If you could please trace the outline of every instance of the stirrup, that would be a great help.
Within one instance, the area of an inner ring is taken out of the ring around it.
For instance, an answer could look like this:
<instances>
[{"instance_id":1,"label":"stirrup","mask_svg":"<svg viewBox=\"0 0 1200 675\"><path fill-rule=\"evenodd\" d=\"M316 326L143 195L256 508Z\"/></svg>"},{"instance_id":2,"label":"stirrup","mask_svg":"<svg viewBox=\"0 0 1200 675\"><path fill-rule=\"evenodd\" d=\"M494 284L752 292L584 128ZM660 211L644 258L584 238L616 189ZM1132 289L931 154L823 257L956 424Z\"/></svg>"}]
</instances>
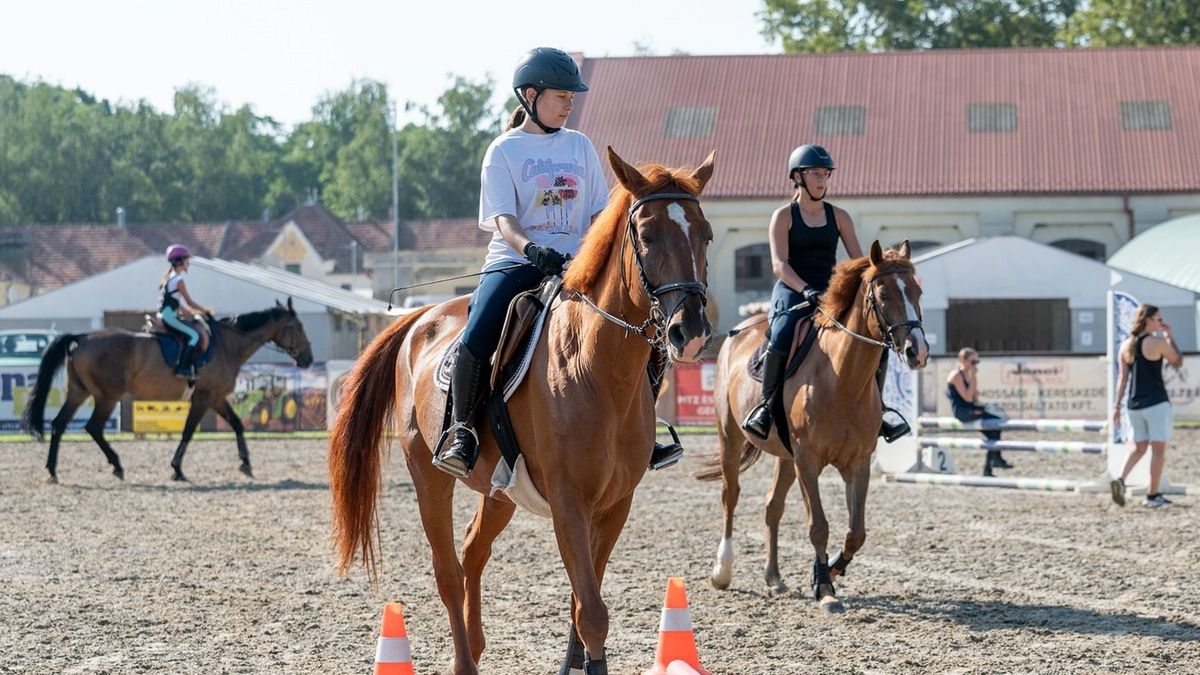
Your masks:
<instances>
[{"instance_id":1,"label":"stirrup","mask_svg":"<svg viewBox=\"0 0 1200 675\"><path fill-rule=\"evenodd\" d=\"M475 430L464 422L455 422L440 436L432 462L435 467L457 478L466 478L471 473L478 458L481 443L478 435ZM474 438L475 444L474 458L463 457L458 453L449 454L450 446L445 443L449 440L452 445L454 432L464 430ZM449 458L456 458L461 460L463 466L448 462Z\"/></svg>"},{"instance_id":2,"label":"stirrup","mask_svg":"<svg viewBox=\"0 0 1200 675\"><path fill-rule=\"evenodd\" d=\"M881 426L879 434L887 443L891 443L911 432L911 428L908 422L901 413L888 406L883 405L884 414L890 412L894 413L902 420L896 424L892 424L883 419L881 422Z\"/></svg>"},{"instance_id":3,"label":"stirrup","mask_svg":"<svg viewBox=\"0 0 1200 675\"><path fill-rule=\"evenodd\" d=\"M671 467L680 461L684 454L684 449L677 433L673 426L664 422L674 441L665 445L655 442L649 466L649 470L659 470Z\"/></svg>"},{"instance_id":4,"label":"stirrup","mask_svg":"<svg viewBox=\"0 0 1200 675\"><path fill-rule=\"evenodd\" d=\"M760 439L766 440L769 436L772 417L770 409L770 403L763 402L751 409L742 423L742 428ZM765 430L761 430L755 424L755 419L760 413L760 411L765 411L766 415Z\"/></svg>"}]
</instances>

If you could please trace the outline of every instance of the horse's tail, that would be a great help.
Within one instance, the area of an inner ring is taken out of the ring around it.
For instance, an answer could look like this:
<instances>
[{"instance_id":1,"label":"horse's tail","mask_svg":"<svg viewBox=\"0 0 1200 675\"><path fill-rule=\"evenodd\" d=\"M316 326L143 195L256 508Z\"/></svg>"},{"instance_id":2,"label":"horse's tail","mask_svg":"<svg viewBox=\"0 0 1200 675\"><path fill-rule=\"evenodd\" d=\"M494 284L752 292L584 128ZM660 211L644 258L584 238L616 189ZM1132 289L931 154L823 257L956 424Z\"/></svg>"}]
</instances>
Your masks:
<instances>
[{"instance_id":1,"label":"horse's tail","mask_svg":"<svg viewBox=\"0 0 1200 675\"><path fill-rule=\"evenodd\" d=\"M27 404L22 417L22 429L39 440L44 439L44 409L56 373L63 365L70 351L78 342L80 334L62 334L52 341L43 354L38 370L32 396Z\"/></svg>"},{"instance_id":2,"label":"horse's tail","mask_svg":"<svg viewBox=\"0 0 1200 675\"><path fill-rule=\"evenodd\" d=\"M333 507L333 530L339 573L344 574L358 553L373 579L376 573L375 538L377 527L376 502L381 482L382 449L394 414L397 359L409 330L431 306L420 309L397 320L374 339L358 357L342 386L336 420L330 433L328 461Z\"/></svg>"},{"instance_id":3,"label":"horse's tail","mask_svg":"<svg viewBox=\"0 0 1200 675\"><path fill-rule=\"evenodd\" d=\"M692 474L693 478L702 481L714 481L722 478L723 472L722 451L709 456L703 460L701 468ZM762 455L762 449L753 443L745 441L743 445L739 466L738 473L744 472L756 463Z\"/></svg>"}]
</instances>

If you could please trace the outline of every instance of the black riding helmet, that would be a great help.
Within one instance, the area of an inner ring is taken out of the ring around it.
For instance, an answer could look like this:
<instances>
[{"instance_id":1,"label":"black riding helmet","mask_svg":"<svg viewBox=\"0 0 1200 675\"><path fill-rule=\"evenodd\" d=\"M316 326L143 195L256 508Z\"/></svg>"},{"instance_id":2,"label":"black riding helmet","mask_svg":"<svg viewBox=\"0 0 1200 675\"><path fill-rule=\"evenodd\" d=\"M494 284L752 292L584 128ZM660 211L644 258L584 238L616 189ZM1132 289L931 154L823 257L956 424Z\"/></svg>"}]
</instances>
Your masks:
<instances>
[{"instance_id":1,"label":"black riding helmet","mask_svg":"<svg viewBox=\"0 0 1200 675\"><path fill-rule=\"evenodd\" d=\"M819 145L805 144L794 149L789 158L788 177L796 186L803 187L812 199L820 201L809 192L803 176L803 169L810 168L826 168L833 172L836 168L831 155L824 147ZM801 171L799 181L793 177L796 171Z\"/></svg>"},{"instance_id":2,"label":"black riding helmet","mask_svg":"<svg viewBox=\"0 0 1200 675\"><path fill-rule=\"evenodd\" d=\"M560 128L551 128L542 124L535 112L537 99L545 89L556 89L574 92L586 92L588 88L581 78L577 64L569 55L559 49L540 47L528 51L518 64L514 72L513 87L518 101L532 120L546 133L556 133ZM531 86L537 89L532 101L525 101L521 91Z\"/></svg>"}]
</instances>

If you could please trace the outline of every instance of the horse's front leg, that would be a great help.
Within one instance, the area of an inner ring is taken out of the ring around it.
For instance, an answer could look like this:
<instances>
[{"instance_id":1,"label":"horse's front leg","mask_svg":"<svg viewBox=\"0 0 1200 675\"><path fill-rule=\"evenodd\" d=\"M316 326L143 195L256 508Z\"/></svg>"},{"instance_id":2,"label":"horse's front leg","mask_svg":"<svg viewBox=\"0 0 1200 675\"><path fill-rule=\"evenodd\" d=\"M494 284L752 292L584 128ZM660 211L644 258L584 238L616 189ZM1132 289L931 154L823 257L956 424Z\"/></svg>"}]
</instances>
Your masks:
<instances>
[{"instance_id":1,"label":"horse's front leg","mask_svg":"<svg viewBox=\"0 0 1200 675\"><path fill-rule=\"evenodd\" d=\"M782 458L776 458L772 485L767 495L765 514L765 522L767 529L767 560L764 576L768 589L768 594L774 598L787 592L787 585L783 581L779 570L778 557L779 528L786 506L786 497L791 487L796 481L795 462Z\"/></svg>"},{"instance_id":2,"label":"horse's front leg","mask_svg":"<svg viewBox=\"0 0 1200 675\"><path fill-rule=\"evenodd\" d=\"M831 580L845 575L847 566L864 543L866 538L865 521L865 509L870 477L870 456L856 469L841 471L846 487L846 495L849 523L843 548L830 564Z\"/></svg>"},{"instance_id":3,"label":"horse's front leg","mask_svg":"<svg viewBox=\"0 0 1200 675\"><path fill-rule=\"evenodd\" d=\"M229 425L235 434L239 458L241 462L239 469L245 476L253 478L253 474L249 458L248 447L244 435L244 425L227 399L222 398L219 404L213 406L213 410L219 414Z\"/></svg>"},{"instance_id":4,"label":"horse's front leg","mask_svg":"<svg viewBox=\"0 0 1200 675\"><path fill-rule=\"evenodd\" d=\"M481 601L481 581L483 570L491 555L493 542L509 523L515 511L515 505L509 502L503 502L481 495L479 505L464 538L462 561L465 578L466 598L464 608L470 650L473 660L478 663L487 643L483 631Z\"/></svg>"},{"instance_id":5,"label":"horse's front leg","mask_svg":"<svg viewBox=\"0 0 1200 675\"><path fill-rule=\"evenodd\" d=\"M188 481L182 471L182 461L188 445L203 416L209 407L209 402L205 400L198 401L194 397L185 421L180 442L174 454L171 464L173 471L172 481Z\"/></svg>"},{"instance_id":6,"label":"horse's front leg","mask_svg":"<svg viewBox=\"0 0 1200 675\"><path fill-rule=\"evenodd\" d=\"M821 469L809 456L808 452L797 450L796 457L796 468L808 514L810 540L814 548L815 554L812 583L814 597L820 604L822 610L828 612L840 612L843 608L841 603L837 598L829 571L827 548L829 532L828 522L820 499L818 479Z\"/></svg>"},{"instance_id":7,"label":"horse's front leg","mask_svg":"<svg viewBox=\"0 0 1200 675\"><path fill-rule=\"evenodd\" d=\"M585 648L585 675L607 675L605 647L609 624L608 610L600 594L600 580L593 556L594 546L604 545L604 541L594 540L593 516L579 501L571 498L557 499L552 506L552 518L560 553L572 587L574 603L572 615L574 629ZM606 545L610 552L615 538Z\"/></svg>"}]
</instances>

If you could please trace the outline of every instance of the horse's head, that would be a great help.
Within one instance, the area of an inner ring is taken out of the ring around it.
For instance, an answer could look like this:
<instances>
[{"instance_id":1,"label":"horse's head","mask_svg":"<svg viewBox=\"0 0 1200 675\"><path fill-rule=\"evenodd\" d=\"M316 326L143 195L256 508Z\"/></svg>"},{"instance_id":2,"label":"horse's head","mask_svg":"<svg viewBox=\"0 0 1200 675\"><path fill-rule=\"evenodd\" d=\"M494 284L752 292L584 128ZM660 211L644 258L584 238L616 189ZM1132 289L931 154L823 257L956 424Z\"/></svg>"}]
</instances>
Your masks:
<instances>
[{"instance_id":1,"label":"horse's head","mask_svg":"<svg viewBox=\"0 0 1200 675\"><path fill-rule=\"evenodd\" d=\"M282 319L277 325L270 340L294 359L299 367L306 368L312 364L313 360L311 345L302 324L293 307L292 297L288 297L286 306L276 301L276 309L283 310Z\"/></svg>"},{"instance_id":2,"label":"horse's head","mask_svg":"<svg viewBox=\"0 0 1200 675\"><path fill-rule=\"evenodd\" d=\"M671 359L682 362L695 362L712 340L712 329L705 312L707 296L707 251L713 237L712 229L701 208L698 197L713 172L715 150L691 175L679 175L662 186L662 181L652 182L640 171L622 160L610 147L607 156L617 179L633 198L628 213L628 238L632 245L630 255L646 297L638 299L656 323L660 340L665 330L665 344Z\"/></svg>"},{"instance_id":3,"label":"horse's head","mask_svg":"<svg viewBox=\"0 0 1200 675\"><path fill-rule=\"evenodd\" d=\"M864 274L867 285L866 297L870 313L874 316L883 342L905 359L908 366L913 369L921 369L927 364L928 346L922 324L920 301L922 291L915 277L915 268L910 261L910 243L905 239L897 250L882 251L879 241L872 242L869 254L870 265Z\"/></svg>"}]
</instances>

